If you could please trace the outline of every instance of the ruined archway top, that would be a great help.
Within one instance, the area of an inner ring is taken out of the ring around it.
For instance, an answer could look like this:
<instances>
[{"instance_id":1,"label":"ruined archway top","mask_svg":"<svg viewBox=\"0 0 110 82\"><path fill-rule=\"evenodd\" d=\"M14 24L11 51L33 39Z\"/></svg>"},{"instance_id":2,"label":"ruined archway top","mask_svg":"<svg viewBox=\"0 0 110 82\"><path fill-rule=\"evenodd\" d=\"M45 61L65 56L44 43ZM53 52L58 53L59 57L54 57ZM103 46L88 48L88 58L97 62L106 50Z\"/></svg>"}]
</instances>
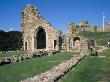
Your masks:
<instances>
[{"instance_id":1,"label":"ruined archway top","mask_svg":"<svg viewBox=\"0 0 110 82\"><path fill-rule=\"evenodd\" d=\"M42 29L46 32L45 33L47 32L45 27L41 26L37 26L37 29L36 29L32 31L34 34L35 37L37 33L40 29Z\"/></svg>"}]
</instances>

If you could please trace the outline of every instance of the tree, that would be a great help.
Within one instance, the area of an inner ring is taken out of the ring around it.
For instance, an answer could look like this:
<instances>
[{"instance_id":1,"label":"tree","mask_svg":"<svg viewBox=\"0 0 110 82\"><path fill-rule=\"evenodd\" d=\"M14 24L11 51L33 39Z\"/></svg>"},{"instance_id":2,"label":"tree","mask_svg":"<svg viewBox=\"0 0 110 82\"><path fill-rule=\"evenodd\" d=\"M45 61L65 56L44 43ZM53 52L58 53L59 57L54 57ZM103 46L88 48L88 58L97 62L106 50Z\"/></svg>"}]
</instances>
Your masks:
<instances>
[{"instance_id":1,"label":"tree","mask_svg":"<svg viewBox=\"0 0 110 82\"><path fill-rule=\"evenodd\" d=\"M0 51L6 51L10 50L11 51L16 50L20 50L21 49L23 44L22 37L22 33L18 31L13 31L5 32L1 30L0 33Z\"/></svg>"},{"instance_id":2,"label":"tree","mask_svg":"<svg viewBox=\"0 0 110 82\"><path fill-rule=\"evenodd\" d=\"M4 50L5 46L4 48L5 44L5 38L6 40L5 36L6 38L6 33L2 30L0 30L0 51L4 51L5 49Z\"/></svg>"}]
</instances>

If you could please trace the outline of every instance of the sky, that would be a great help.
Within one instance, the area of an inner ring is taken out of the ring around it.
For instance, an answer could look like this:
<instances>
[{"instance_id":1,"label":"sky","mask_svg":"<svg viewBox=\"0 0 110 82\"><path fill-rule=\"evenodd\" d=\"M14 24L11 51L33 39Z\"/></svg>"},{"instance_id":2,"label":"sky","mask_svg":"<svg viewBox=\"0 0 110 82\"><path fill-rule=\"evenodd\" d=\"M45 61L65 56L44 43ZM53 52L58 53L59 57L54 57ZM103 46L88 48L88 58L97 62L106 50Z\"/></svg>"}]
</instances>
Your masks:
<instances>
[{"instance_id":1,"label":"sky","mask_svg":"<svg viewBox=\"0 0 110 82\"><path fill-rule=\"evenodd\" d=\"M104 13L106 17L105 20L105 22L109 22L110 20L110 0L0 0L0 29L4 30L5 31L9 31L11 27L15 31L20 31L21 29L21 13L24 9L26 6L26 4L30 4L35 5L35 6L39 11L43 17L44 18L47 20L56 28L63 31L64 33L68 30L67 29L68 24L72 22L78 24L82 21L90 21L88 22L92 25L95 25L102 26L102 13Z\"/></svg>"}]
</instances>

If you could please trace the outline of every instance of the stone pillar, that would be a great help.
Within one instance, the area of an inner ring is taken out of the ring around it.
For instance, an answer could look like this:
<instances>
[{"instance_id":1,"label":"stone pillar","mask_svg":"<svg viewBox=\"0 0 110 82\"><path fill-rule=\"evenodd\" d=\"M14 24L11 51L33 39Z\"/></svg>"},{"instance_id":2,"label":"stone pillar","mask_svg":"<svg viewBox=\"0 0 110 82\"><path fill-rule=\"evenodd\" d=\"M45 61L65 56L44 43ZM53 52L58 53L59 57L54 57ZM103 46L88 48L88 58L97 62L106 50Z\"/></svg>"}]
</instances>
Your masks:
<instances>
[{"instance_id":1,"label":"stone pillar","mask_svg":"<svg viewBox=\"0 0 110 82\"><path fill-rule=\"evenodd\" d=\"M31 30L31 50L34 51L35 49L35 39L34 30Z\"/></svg>"},{"instance_id":2,"label":"stone pillar","mask_svg":"<svg viewBox=\"0 0 110 82\"><path fill-rule=\"evenodd\" d=\"M25 42L23 42L23 46L24 50L26 49L25 46Z\"/></svg>"},{"instance_id":3,"label":"stone pillar","mask_svg":"<svg viewBox=\"0 0 110 82\"><path fill-rule=\"evenodd\" d=\"M36 50L35 49L35 43L34 39L35 39L33 35L32 37L32 51Z\"/></svg>"},{"instance_id":4,"label":"stone pillar","mask_svg":"<svg viewBox=\"0 0 110 82\"><path fill-rule=\"evenodd\" d=\"M26 42L23 43L24 50L28 50L28 43Z\"/></svg>"}]
</instances>

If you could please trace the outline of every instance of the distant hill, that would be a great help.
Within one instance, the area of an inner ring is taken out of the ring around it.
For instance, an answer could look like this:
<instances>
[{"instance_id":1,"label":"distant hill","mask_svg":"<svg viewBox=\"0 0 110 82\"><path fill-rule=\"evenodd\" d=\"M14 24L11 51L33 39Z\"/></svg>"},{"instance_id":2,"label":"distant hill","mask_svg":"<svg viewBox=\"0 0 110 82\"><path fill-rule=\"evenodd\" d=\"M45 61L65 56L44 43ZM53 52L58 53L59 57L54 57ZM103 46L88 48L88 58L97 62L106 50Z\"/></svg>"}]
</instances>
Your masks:
<instances>
[{"instance_id":1,"label":"distant hill","mask_svg":"<svg viewBox=\"0 0 110 82\"><path fill-rule=\"evenodd\" d=\"M79 34L80 35L85 37L89 39L95 40L102 39L110 39L110 32L92 32L84 31L80 31Z\"/></svg>"}]
</instances>

